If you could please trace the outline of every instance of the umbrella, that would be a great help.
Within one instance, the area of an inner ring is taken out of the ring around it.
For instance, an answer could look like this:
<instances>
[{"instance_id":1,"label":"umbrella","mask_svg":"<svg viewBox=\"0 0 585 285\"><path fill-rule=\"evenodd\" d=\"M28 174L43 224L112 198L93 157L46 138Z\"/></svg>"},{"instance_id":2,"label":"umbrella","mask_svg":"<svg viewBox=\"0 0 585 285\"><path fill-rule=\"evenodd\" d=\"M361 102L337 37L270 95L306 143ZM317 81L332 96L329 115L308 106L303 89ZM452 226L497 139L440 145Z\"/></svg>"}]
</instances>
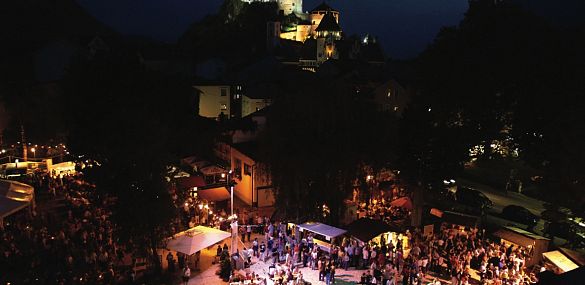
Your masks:
<instances>
[{"instance_id":1,"label":"umbrella","mask_svg":"<svg viewBox=\"0 0 585 285\"><path fill-rule=\"evenodd\" d=\"M201 226L196 227L177 234L171 238L167 244L167 249L191 255L205 248L215 244L231 236L231 234L227 232L212 228Z\"/></svg>"},{"instance_id":2,"label":"umbrella","mask_svg":"<svg viewBox=\"0 0 585 285\"><path fill-rule=\"evenodd\" d=\"M407 197L402 197L391 202L390 204L391 206L400 207L410 210L413 208L412 201Z\"/></svg>"}]
</instances>

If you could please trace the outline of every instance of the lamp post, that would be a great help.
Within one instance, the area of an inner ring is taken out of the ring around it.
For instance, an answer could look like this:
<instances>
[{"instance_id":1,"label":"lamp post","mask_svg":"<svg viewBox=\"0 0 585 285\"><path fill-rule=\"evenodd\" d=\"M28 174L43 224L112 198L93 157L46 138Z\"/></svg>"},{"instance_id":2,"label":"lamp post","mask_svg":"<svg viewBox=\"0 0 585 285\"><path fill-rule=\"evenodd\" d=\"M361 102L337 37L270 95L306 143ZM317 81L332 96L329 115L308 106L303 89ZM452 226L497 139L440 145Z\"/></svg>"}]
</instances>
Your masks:
<instances>
[{"instance_id":1,"label":"lamp post","mask_svg":"<svg viewBox=\"0 0 585 285\"><path fill-rule=\"evenodd\" d=\"M234 206L233 208L234 200L234 190L232 180L232 170L230 170L227 175L226 180L226 185L228 189L230 192L230 218L232 219L231 226L231 254L234 254L236 252L237 246L238 224L236 216L234 214ZM226 176L223 172L222 174L222 178Z\"/></svg>"}]
</instances>

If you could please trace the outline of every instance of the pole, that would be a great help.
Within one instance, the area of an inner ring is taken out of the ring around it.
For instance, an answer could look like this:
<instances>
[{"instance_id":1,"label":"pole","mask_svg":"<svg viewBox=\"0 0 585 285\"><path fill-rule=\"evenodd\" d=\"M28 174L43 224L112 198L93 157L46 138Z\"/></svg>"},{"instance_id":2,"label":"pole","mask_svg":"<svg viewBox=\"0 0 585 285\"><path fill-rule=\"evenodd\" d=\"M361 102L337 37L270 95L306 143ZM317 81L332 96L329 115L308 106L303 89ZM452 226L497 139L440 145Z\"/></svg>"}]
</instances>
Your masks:
<instances>
[{"instance_id":1,"label":"pole","mask_svg":"<svg viewBox=\"0 0 585 285\"><path fill-rule=\"evenodd\" d=\"M234 215L234 209L233 205L234 199L234 189L232 181L231 182L232 176L232 171L230 170L227 176L227 182L229 186L230 192L230 203L232 223L231 224L231 254L237 253L236 252L238 246L237 242L238 234L238 224L237 220Z\"/></svg>"}]
</instances>

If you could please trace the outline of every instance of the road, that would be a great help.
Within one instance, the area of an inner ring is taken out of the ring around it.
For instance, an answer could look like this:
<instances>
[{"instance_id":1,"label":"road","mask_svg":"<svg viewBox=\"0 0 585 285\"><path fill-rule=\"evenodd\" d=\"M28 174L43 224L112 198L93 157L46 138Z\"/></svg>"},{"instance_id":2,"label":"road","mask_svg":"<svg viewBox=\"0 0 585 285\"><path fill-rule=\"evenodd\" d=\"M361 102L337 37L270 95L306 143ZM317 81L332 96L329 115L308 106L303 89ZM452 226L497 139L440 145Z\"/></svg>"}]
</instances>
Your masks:
<instances>
[{"instance_id":1,"label":"road","mask_svg":"<svg viewBox=\"0 0 585 285\"><path fill-rule=\"evenodd\" d=\"M475 189L485 194L494 204L488 211L488 214L486 218L488 223L503 226L507 226L512 225L526 230L528 226L511 221L501 217L501 213L503 208L509 205L520 205L539 217L541 216L541 212L545 210L544 205L545 202L517 193L498 191L491 187L483 184L477 183L463 179L458 179L458 185ZM543 236L544 224L544 220L540 219L534 227L530 231Z\"/></svg>"},{"instance_id":2,"label":"road","mask_svg":"<svg viewBox=\"0 0 585 285\"><path fill-rule=\"evenodd\" d=\"M537 216L540 216L541 212L545 210L544 206L544 202L524 195L519 193L514 193L510 192L506 193L501 191L498 191L489 186L482 184L473 182L463 179L458 179L458 185L463 186L469 187L477 190L485 194L494 204L494 205L489 212L499 214L505 206L512 205L518 205L523 207L527 209Z\"/></svg>"}]
</instances>

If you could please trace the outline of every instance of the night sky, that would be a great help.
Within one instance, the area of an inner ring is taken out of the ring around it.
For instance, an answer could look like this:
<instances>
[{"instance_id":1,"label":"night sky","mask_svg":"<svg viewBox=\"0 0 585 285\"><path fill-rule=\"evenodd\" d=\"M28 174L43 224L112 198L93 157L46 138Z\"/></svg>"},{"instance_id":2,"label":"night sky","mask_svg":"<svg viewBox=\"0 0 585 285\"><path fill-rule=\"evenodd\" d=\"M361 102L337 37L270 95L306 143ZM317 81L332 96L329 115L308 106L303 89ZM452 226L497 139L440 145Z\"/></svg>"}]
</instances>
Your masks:
<instances>
[{"instance_id":1,"label":"night sky","mask_svg":"<svg viewBox=\"0 0 585 285\"><path fill-rule=\"evenodd\" d=\"M363 34L368 33L378 36L389 57L396 58L403 58L414 57L431 42L441 27L456 25L462 18L468 6L467 0L331 0L330 5L341 11L341 27L349 34ZM98 0L79 0L77 1L99 20L112 27L123 34L144 35L167 42L174 42L194 22L209 14L217 11L223 0ZM323 0L304 0L303 10L311 10Z\"/></svg>"}]
</instances>

